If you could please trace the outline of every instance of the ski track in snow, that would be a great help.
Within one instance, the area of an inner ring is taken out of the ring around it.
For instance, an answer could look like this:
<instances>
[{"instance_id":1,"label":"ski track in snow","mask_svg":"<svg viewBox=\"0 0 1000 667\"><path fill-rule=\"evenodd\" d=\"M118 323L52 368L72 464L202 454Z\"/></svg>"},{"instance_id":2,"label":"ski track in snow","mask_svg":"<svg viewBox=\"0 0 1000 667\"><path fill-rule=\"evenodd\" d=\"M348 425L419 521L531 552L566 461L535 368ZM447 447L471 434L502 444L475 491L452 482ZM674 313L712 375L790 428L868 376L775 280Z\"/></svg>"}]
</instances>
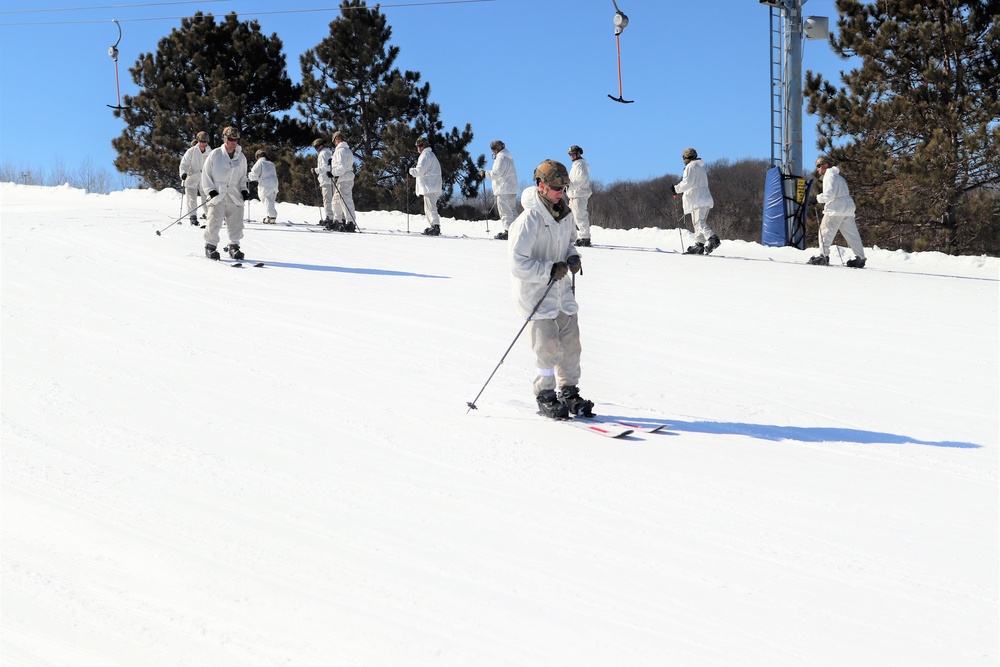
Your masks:
<instances>
[{"instance_id":1,"label":"ski track in snow","mask_svg":"<svg viewBox=\"0 0 1000 667\"><path fill-rule=\"evenodd\" d=\"M406 235L401 213L359 213L363 234L305 232L317 209L279 203L279 226L248 224L242 249L265 270L227 271L202 257L202 230L180 223L156 236L178 209L177 192L131 191L106 195L2 184L3 376L2 652L5 664L339 664L352 663L463 664L996 664L998 657L998 304L999 260L871 251L865 271L802 265L811 252L726 241L717 252L765 261L733 261L642 250L678 250L677 230L594 230L595 242L623 247L582 249L585 272L576 279L584 347L582 391L608 417L669 422L667 431L616 440L544 423L511 403L529 401L533 364L526 340L517 341L471 413L467 408L521 325L511 306L504 242ZM445 234L487 239L484 223L443 220Z\"/></svg>"}]
</instances>

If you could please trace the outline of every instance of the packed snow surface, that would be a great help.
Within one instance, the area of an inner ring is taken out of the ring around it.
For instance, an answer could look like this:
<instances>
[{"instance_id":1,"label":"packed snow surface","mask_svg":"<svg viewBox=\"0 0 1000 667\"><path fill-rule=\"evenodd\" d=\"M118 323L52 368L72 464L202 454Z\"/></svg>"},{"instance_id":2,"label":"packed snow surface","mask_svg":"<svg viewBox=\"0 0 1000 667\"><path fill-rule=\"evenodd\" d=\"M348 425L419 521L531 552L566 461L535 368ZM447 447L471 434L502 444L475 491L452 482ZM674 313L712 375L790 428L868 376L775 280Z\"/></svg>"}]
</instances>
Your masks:
<instances>
[{"instance_id":1,"label":"packed snow surface","mask_svg":"<svg viewBox=\"0 0 1000 667\"><path fill-rule=\"evenodd\" d=\"M178 192L137 190L95 196L73 189L2 184L2 659L4 664L265 665L374 664L998 664L998 441L1000 437L1000 264L996 258L868 250L868 269L845 268L850 251L835 248L829 268L804 264L814 252L725 240L712 257L682 256L691 234L674 229L596 230L576 284L584 349L581 390L604 416L669 425L664 432L611 439L545 420L532 412L533 359L512 304L505 242L493 240L498 222L444 220L442 238L421 237L422 216L359 212L360 235L317 231L318 208L279 203L279 225L248 224L242 249L264 269L205 260L201 230L182 220Z\"/></svg>"}]
</instances>

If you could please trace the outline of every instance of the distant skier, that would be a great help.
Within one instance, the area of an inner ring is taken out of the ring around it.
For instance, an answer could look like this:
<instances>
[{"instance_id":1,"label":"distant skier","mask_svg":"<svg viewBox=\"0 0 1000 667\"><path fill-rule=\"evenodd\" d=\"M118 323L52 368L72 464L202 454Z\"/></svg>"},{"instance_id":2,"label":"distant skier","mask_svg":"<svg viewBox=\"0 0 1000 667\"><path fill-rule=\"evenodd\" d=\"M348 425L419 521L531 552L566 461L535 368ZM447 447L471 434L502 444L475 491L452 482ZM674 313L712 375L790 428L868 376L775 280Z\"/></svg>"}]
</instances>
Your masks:
<instances>
[{"instance_id":1,"label":"distant skier","mask_svg":"<svg viewBox=\"0 0 1000 667\"><path fill-rule=\"evenodd\" d=\"M331 169L332 152L326 145L325 138L317 138L311 144L317 151L317 165L313 170L316 175L321 192L324 218L321 224L329 228L333 223L333 186L333 175Z\"/></svg>"},{"instance_id":2,"label":"distant skier","mask_svg":"<svg viewBox=\"0 0 1000 667\"><path fill-rule=\"evenodd\" d=\"M715 205L709 189L706 171L702 160L694 148L685 148L682 153L682 159L685 164L682 180L671 188L675 194L683 194L683 213L691 213L696 244L687 248L686 254L709 254L721 244L720 239L707 224L708 211Z\"/></svg>"},{"instance_id":3,"label":"distant skier","mask_svg":"<svg viewBox=\"0 0 1000 667\"><path fill-rule=\"evenodd\" d=\"M276 208L276 199L279 187L275 166L267 157L263 150L257 150L255 154L256 161L250 172L249 181L257 183L257 192L266 210L266 214L263 220L263 224L275 224L277 215Z\"/></svg>"},{"instance_id":4,"label":"distant skier","mask_svg":"<svg viewBox=\"0 0 1000 667\"><path fill-rule=\"evenodd\" d=\"M199 131L191 145L183 155L179 167L180 177L186 198L187 209L190 213L190 224L198 226L198 218L195 212L198 207L198 196L202 197L202 206L206 201L205 193L201 188L201 175L204 163L209 153L208 144L209 138L207 132Z\"/></svg>"},{"instance_id":5,"label":"distant skier","mask_svg":"<svg viewBox=\"0 0 1000 667\"><path fill-rule=\"evenodd\" d=\"M204 235L206 256L212 259L219 259L220 255L217 249L220 238L221 226L225 223L229 240L228 251L233 259L243 259L244 255L239 245L244 233L243 205L250 197L247 178L247 161L239 145L240 133L235 127L229 126L223 129L223 145L211 151L205 163L202 175L202 188L209 195L208 222Z\"/></svg>"},{"instance_id":6,"label":"distant skier","mask_svg":"<svg viewBox=\"0 0 1000 667\"><path fill-rule=\"evenodd\" d=\"M343 132L337 130L332 137L335 148L331 160L331 172L333 176L333 197L334 223L327 228L336 231L355 232L356 228L355 222L356 218L355 207L353 199L353 189L355 177L354 170L354 156Z\"/></svg>"},{"instance_id":7,"label":"distant skier","mask_svg":"<svg viewBox=\"0 0 1000 667\"><path fill-rule=\"evenodd\" d=\"M430 147L428 139L420 136L416 141L415 145L419 155L416 166L408 170L410 174L416 179L415 193L423 198L425 215L430 225L422 232L426 235L435 236L440 235L440 218L437 208L437 202L442 190L442 176L440 164Z\"/></svg>"},{"instance_id":8,"label":"distant skier","mask_svg":"<svg viewBox=\"0 0 1000 667\"><path fill-rule=\"evenodd\" d=\"M494 238L507 241L510 227L516 215L516 208L518 188L518 181L514 161L504 142L500 140L494 140L490 145L494 160L491 170L480 171L480 176L492 180L492 187L500 217L500 221L503 228Z\"/></svg>"},{"instance_id":9,"label":"distant skier","mask_svg":"<svg viewBox=\"0 0 1000 667\"><path fill-rule=\"evenodd\" d=\"M593 402L584 400L579 393L581 347L577 305L571 280L565 278L582 270L582 262L575 245L577 234L574 216L564 199L564 190L571 183L565 165L553 160L545 160L534 171L535 185L524 190L520 199L524 210L511 225L508 253L512 276L512 295L518 311L525 317L530 317L529 336L538 371L532 385L540 413L554 419L567 419L575 415L592 416Z\"/></svg>"},{"instance_id":10,"label":"distant skier","mask_svg":"<svg viewBox=\"0 0 1000 667\"><path fill-rule=\"evenodd\" d=\"M568 154L572 162L569 174L571 184L567 193L570 207L574 214L579 236L576 242L577 246L589 247L591 243L590 226L588 203L592 190L590 178L589 165L583 157L583 149L577 145L571 145L568 150Z\"/></svg>"},{"instance_id":11,"label":"distant skier","mask_svg":"<svg viewBox=\"0 0 1000 667\"><path fill-rule=\"evenodd\" d=\"M846 262L847 266L854 268L864 268L866 261L863 245L856 223L855 215L856 207L845 179L840 174L839 168L833 165L829 156L821 156L816 161L817 173L823 178L822 191L817 197L817 202L824 204L823 216L818 233L820 254L811 258L807 263L815 265L828 265L830 247L838 231L842 234L856 257Z\"/></svg>"}]
</instances>

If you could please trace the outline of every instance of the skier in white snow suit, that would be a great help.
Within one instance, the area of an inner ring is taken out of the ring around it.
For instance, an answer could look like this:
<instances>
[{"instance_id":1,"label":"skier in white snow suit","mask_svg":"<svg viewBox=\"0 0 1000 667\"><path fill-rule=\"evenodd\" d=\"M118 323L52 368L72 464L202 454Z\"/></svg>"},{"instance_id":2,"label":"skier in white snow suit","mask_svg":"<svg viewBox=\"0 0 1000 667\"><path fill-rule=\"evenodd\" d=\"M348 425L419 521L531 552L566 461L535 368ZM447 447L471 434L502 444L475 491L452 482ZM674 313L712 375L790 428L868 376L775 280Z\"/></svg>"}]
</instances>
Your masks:
<instances>
[{"instance_id":1,"label":"skier in white snow suit","mask_svg":"<svg viewBox=\"0 0 1000 667\"><path fill-rule=\"evenodd\" d=\"M516 208L518 188L518 181L513 158L502 140L494 140L490 145L494 160L491 170L480 171L480 176L493 181L492 186L503 229L494 238L507 241L510 227L516 215Z\"/></svg>"},{"instance_id":2,"label":"skier in white snow suit","mask_svg":"<svg viewBox=\"0 0 1000 667\"><path fill-rule=\"evenodd\" d=\"M335 146L331 161L331 170L334 185L333 198L334 220L333 224L327 227L332 230L352 232L356 231L356 219L355 206L353 201L354 169L354 156L343 132L338 131L333 134L333 142Z\"/></svg>"},{"instance_id":3,"label":"skier in white snow suit","mask_svg":"<svg viewBox=\"0 0 1000 667\"><path fill-rule=\"evenodd\" d=\"M421 137L416 140L415 146L419 154L416 166L409 169L409 174L416 179L415 194L423 197L425 215L430 226L424 230L422 234L434 236L440 235L440 218L437 208L437 202L442 190L442 176L440 164L429 145L429 141L425 137Z\"/></svg>"},{"instance_id":4,"label":"skier in white snow suit","mask_svg":"<svg viewBox=\"0 0 1000 667\"><path fill-rule=\"evenodd\" d=\"M545 160L534 171L535 185L524 190L520 199L524 209L511 226L508 253L512 276L512 296L519 314L529 319L528 331L538 373L533 382L533 389L540 412L549 418L564 419L577 415L592 416L593 403L580 397L577 385L581 374L580 360L582 351L578 321L579 306L575 298L573 285L567 274L581 272L582 262L575 245L577 234L574 216L564 199L565 188L571 183L565 165L553 160Z\"/></svg>"},{"instance_id":5,"label":"skier in white snow suit","mask_svg":"<svg viewBox=\"0 0 1000 667\"><path fill-rule=\"evenodd\" d=\"M575 245L587 247L591 245L590 225L588 203L592 190L589 172L589 163L582 157L583 149L577 145L571 145L568 150L568 154L571 160L570 176L570 186L568 190L569 205L574 214L579 237Z\"/></svg>"},{"instance_id":6,"label":"skier in white snow suit","mask_svg":"<svg viewBox=\"0 0 1000 667\"><path fill-rule=\"evenodd\" d=\"M263 150L258 150L255 154L256 161L250 172L249 180L257 183L257 189L258 195L266 210L263 224L275 224L277 215L276 208L276 202L279 186L274 164L268 160Z\"/></svg>"},{"instance_id":7,"label":"skier in white snow suit","mask_svg":"<svg viewBox=\"0 0 1000 667\"><path fill-rule=\"evenodd\" d=\"M709 254L720 245L720 240L707 224L708 211L715 205L709 189L704 163L694 148L686 148L682 153L682 159L685 164L682 180L671 188L675 194L682 194L683 210L685 214L691 213L695 236L695 244L686 249L686 254Z\"/></svg>"},{"instance_id":8,"label":"skier in white snow suit","mask_svg":"<svg viewBox=\"0 0 1000 667\"><path fill-rule=\"evenodd\" d=\"M180 176L186 199L186 204L189 215L190 224L198 226L198 221L196 211L198 207L198 197L201 196L203 206L206 201L205 193L201 188L201 175L204 163L209 153L208 144L209 138L207 132L201 131L196 134L195 140L182 157L179 167Z\"/></svg>"},{"instance_id":9,"label":"skier in white snow suit","mask_svg":"<svg viewBox=\"0 0 1000 667\"><path fill-rule=\"evenodd\" d=\"M320 224L329 227L333 222L333 197L334 189L331 167L332 152L326 145L324 138L316 138L312 144L317 151L317 165L313 170L316 174L322 197L322 203L324 210L324 219Z\"/></svg>"},{"instance_id":10,"label":"skier in white snow suit","mask_svg":"<svg viewBox=\"0 0 1000 667\"><path fill-rule=\"evenodd\" d=\"M235 127L229 126L223 130L223 145L211 151L205 163L202 175L202 189L209 195L208 222L204 235L206 256L212 259L219 259L217 248L220 238L221 226L225 223L229 240L228 250L231 257L242 260L243 254L239 246L244 232L243 205L250 197L247 178L247 161L239 145L240 133Z\"/></svg>"},{"instance_id":11,"label":"skier in white snow suit","mask_svg":"<svg viewBox=\"0 0 1000 667\"><path fill-rule=\"evenodd\" d=\"M847 266L854 268L864 268L866 261L862 240L856 224L855 214L856 208L854 200L850 195L846 181L840 174L839 168L832 165L831 158L822 155L816 160L817 173L823 178L822 191L817 197L817 202L824 204L823 215L818 234L820 254L811 258L808 264L829 265L830 247L839 230L856 256L846 262Z\"/></svg>"}]
</instances>

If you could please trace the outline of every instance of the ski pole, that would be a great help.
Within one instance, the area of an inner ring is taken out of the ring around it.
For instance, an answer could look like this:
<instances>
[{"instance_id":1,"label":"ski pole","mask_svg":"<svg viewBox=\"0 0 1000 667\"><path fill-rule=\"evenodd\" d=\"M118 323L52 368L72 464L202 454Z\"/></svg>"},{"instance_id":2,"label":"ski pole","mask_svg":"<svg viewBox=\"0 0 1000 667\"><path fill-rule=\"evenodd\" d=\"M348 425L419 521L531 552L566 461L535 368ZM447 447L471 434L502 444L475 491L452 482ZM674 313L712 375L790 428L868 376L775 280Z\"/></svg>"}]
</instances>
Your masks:
<instances>
[{"instance_id":1,"label":"ski pole","mask_svg":"<svg viewBox=\"0 0 1000 667\"><path fill-rule=\"evenodd\" d=\"M489 215L492 209L492 204L486 211L484 217L486 226L486 230L487 236L489 233ZM487 200L485 186L485 178L482 183L482 190L484 206Z\"/></svg>"},{"instance_id":2,"label":"ski pole","mask_svg":"<svg viewBox=\"0 0 1000 667\"><path fill-rule=\"evenodd\" d=\"M181 179L181 194L179 211L179 215L183 214L184 201L186 196L186 188L185 183L186 179Z\"/></svg>"},{"instance_id":3,"label":"ski pole","mask_svg":"<svg viewBox=\"0 0 1000 667\"><path fill-rule=\"evenodd\" d=\"M531 319L540 307L556 280L553 277L549 282L542 296L536 304L516 335L500 360L473 401L467 403L468 408L467 413L472 410L477 409L476 403L499 368L502 364L517 340Z\"/></svg>"},{"instance_id":4,"label":"ski pole","mask_svg":"<svg viewBox=\"0 0 1000 667\"><path fill-rule=\"evenodd\" d=\"M210 202L206 201L200 205L190 211L185 215L183 215L176 220L165 227L161 230L156 230L156 235L160 236L162 231L166 231L170 227L176 224L185 218L196 212L196 211L204 206Z\"/></svg>"},{"instance_id":5,"label":"ski pole","mask_svg":"<svg viewBox=\"0 0 1000 667\"><path fill-rule=\"evenodd\" d=\"M409 177L408 173L404 175L405 181L406 203L406 230L409 235L410 232L410 208L409 185Z\"/></svg>"}]
</instances>

